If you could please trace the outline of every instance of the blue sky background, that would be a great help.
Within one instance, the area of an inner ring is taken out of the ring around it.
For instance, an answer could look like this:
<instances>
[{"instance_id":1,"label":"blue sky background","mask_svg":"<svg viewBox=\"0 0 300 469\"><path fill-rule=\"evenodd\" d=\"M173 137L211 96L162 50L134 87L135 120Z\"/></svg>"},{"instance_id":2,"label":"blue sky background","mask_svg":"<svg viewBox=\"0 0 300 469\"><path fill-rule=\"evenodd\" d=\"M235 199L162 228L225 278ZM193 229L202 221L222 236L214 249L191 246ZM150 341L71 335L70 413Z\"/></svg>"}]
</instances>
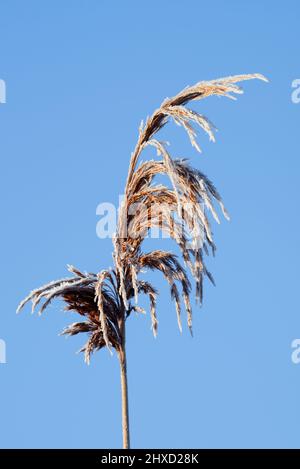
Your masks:
<instances>
[{"instance_id":1,"label":"blue sky background","mask_svg":"<svg viewBox=\"0 0 300 469\"><path fill-rule=\"evenodd\" d=\"M299 77L299 2L243 1L137 1L9 1L0 3L0 77L7 83L7 103L0 106L1 164L1 294L0 337L7 343L7 365L0 364L0 447L119 447L121 443L119 372L117 358L102 350L88 368L76 353L85 338L65 339L57 335L75 316L62 313L62 304L56 301L43 317L31 316L28 309L16 317L16 303L33 287L64 276L67 262L93 272L112 265L110 240L99 240L96 235L96 206L103 201L116 203L123 190L129 158L136 141L138 124L165 98L198 81L234 74L260 72L269 77L271 83L249 82L244 85L245 94L236 101L214 98L192 105L207 116L219 127L216 145L208 142L206 136L198 132L204 152L201 156L191 148L182 129L169 125L161 135L172 142L171 153L191 157L193 164L211 177L223 196L233 221L213 227L219 252L208 263L215 276L217 288L206 284L203 309L194 308L194 339L189 336L186 326L181 336L168 292L159 276L150 276L162 288L158 308L160 333L155 341L151 333L149 316L132 317L128 324L128 356L132 447L188 447L299 447L299 404L300 366L291 362L291 341L300 337L299 298L299 129L300 105L291 103L292 81Z\"/></svg>"}]
</instances>

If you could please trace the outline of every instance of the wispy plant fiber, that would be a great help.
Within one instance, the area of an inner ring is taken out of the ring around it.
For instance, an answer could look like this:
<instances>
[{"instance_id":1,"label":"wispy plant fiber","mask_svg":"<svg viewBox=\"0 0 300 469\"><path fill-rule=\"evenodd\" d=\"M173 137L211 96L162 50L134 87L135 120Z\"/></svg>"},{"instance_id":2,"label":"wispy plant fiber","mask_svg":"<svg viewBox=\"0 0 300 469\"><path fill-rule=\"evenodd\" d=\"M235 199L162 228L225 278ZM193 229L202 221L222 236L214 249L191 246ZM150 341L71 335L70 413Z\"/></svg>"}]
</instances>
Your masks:
<instances>
[{"instance_id":1,"label":"wispy plant fiber","mask_svg":"<svg viewBox=\"0 0 300 469\"><path fill-rule=\"evenodd\" d=\"M196 127L202 129L208 136L211 141L215 141L215 127L206 117L187 107L188 103L201 100L213 95L234 98L243 91L236 83L252 79L267 80L259 74L232 76L210 81L203 81L186 88L174 97L166 99L156 111L140 126L137 144L131 156L125 190L124 202L120 211L116 235L113 241L114 247L114 270L103 270L98 274L84 273L71 266L67 266L73 276L52 282L33 291L19 304L18 311L22 309L27 302L32 301L32 310L39 308L41 315L54 298L62 298L66 305L66 310L76 312L83 317L83 321L71 324L62 333L66 335L76 335L80 333L87 333L89 338L82 350L88 363L93 352L104 347L113 348L121 355L124 348L124 323L132 311L143 312L138 303L140 293L149 297L152 329L155 336L158 328L156 308L158 292L151 283L139 279L140 272L145 269L159 271L167 282L177 315L178 326L182 331L181 316L182 302L186 310L188 327L192 333L192 316L191 301L192 285L186 270L187 268L195 282L195 297L202 304L204 276L214 283L213 277L206 267L204 258L210 251L214 254L216 249L211 228L210 216L219 223L219 216L216 208L218 204L225 218L229 218L220 195L211 181L200 171L192 167L186 159L172 157L165 144L157 139L158 132L171 119L185 130L193 147L200 151L197 139ZM150 252L143 252L143 242L151 229L160 229L166 233L178 244L184 263L184 268L174 253L157 249ZM140 156L147 146L153 147L157 154L156 159L140 162ZM156 175L164 174L170 179L170 186L156 183Z\"/></svg>"}]
</instances>

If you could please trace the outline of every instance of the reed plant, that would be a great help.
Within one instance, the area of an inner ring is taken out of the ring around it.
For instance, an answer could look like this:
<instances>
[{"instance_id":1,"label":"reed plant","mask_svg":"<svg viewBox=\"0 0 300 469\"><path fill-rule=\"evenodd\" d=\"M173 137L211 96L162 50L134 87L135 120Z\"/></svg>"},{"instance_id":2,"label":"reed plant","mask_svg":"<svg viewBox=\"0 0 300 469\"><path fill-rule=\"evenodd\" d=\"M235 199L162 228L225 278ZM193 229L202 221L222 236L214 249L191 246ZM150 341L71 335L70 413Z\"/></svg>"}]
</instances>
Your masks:
<instances>
[{"instance_id":1,"label":"reed plant","mask_svg":"<svg viewBox=\"0 0 300 469\"><path fill-rule=\"evenodd\" d=\"M219 224L218 205L225 218L229 219L221 197L213 183L200 171L192 167L187 159L171 157L168 145L157 138L158 133L171 119L186 131L192 145L197 151L201 152L196 133L196 126L200 127L208 136L211 141L215 141L215 127L205 116L187 107L188 103L197 101L214 95L232 98L243 92L238 82L253 79L266 80L264 76L255 74L233 76L209 81L203 81L185 89L172 98L165 99L159 108L140 126L136 147L131 155L123 202L119 214L117 229L113 239L114 268L96 273L83 272L71 265L67 267L72 276L53 281L32 291L20 304L17 311L21 310L27 302L32 301L32 312L38 308L41 315L54 298L62 298L66 311L76 311L83 319L67 327L61 334L73 336L83 332L89 338L81 350L88 364L92 353L106 347L110 350L115 349L120 363L121 381L123 448L130 448L127 373L126 350L126 325L134 310L139 313L145 312L139 305L140 294L149 297L151 322L153 334L157 334L158 324L156 306L158 291L150 282L140 279L139 275L142 270L159 271L166 280L176 311L178 326L182 331L181 311L184 304L189 329L192 334L192 314L191 299L193 278L195 285L195 298L201 305L203 297L203 283L205 276L214 284L214 278L205 265L205 256L216 250L210 223L212 218ZM143 252L143 241L152 229L162 230L178 244L184 266L173 252L157 249L150 252ZM146 147L152 147L158 155L152 160L141 161L141 156ZM157 176L162 174L168 176L169 184L157 183Z\"/></svg>"}]
</instances>

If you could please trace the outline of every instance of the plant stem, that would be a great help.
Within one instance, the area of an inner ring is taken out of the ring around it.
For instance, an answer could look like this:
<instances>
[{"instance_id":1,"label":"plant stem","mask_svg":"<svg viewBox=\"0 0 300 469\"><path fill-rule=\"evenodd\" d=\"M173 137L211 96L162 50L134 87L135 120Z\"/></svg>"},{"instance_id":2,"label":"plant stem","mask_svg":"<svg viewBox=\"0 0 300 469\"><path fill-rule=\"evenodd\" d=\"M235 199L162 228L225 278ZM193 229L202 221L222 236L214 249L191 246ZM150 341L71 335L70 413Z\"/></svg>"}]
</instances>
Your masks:
<instances>
[{"instance_id":1,"label":"plant stem","mask_svg":"<svg viewBox=\"0 0 300 469\"><path fill-rule=\"evenodd\" d=\"M127 370L126 356L125 333L125 319L122 322L122 347L119 353L120 368L121 378L121 388L122 410L122 421L123 443L123 449L130 449L129 419L128 398Z\"/></svg>"}]
</instances>

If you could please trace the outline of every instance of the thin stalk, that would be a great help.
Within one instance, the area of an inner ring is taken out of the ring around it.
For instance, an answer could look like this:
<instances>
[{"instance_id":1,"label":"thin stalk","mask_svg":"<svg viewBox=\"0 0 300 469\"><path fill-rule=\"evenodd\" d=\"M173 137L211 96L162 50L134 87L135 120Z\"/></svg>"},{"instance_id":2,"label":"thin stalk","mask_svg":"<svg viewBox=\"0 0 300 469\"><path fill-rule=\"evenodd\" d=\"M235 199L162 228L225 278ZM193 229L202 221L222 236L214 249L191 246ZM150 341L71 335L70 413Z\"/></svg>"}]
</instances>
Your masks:
<instances>
[{"instance_id":1,"label":"thin stalk","mask_svg":"<svg viewBox=\"0 0 300 469\"><path fill-rule=\"evenodd\" d=\"M129 417L128 394L127 371L126 353L125 334L125 320L123 320L122 329L122 347L119 353L120 370L121 380L121 388L122 410L122 421L123 443L123 449L130 449Z\"/></svg>"}]
</instances>

